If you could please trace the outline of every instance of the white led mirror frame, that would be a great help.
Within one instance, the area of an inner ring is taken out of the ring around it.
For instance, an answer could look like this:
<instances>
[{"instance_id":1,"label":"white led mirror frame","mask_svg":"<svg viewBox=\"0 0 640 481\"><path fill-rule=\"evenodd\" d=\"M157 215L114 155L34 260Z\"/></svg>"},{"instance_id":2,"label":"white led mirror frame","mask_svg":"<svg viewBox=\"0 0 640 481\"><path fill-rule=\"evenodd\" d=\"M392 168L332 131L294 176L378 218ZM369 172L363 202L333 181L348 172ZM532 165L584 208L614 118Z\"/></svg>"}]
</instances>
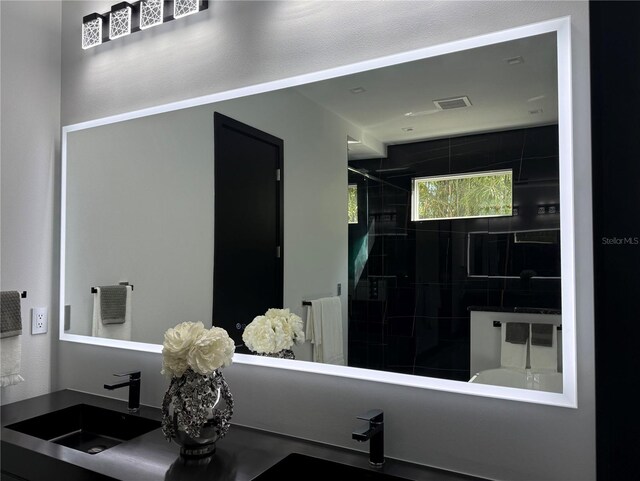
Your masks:
<instances>
[{"instance_id":1,"label":"white led mirror frame","mask_svg":"<svg viewBox=\"0 0 640 481\"><path fill-rule=\"evenodd\" d=\"M572 87L570 17L556 19L371 60L331 69L186 100L63 127L62 132L60 295L60 320L65 318L65 274L66 176L67 133L75 131L152 115L310 83L369 70L547 33L556 32L557 38L558 106L561 224L561 284L563 348L562 356L563 370L563 393L555 393L471 383L303 361L296 361L241 354L234 355L234 363L263 366L359 379L378 382L465 394L576 408L577 406L576 367L575 271L573 163L572 126ZM162 345L100 338L64 333L64 322L60 322L60 340L148 352L161 353Z\"/></svg>"}]
</instances>

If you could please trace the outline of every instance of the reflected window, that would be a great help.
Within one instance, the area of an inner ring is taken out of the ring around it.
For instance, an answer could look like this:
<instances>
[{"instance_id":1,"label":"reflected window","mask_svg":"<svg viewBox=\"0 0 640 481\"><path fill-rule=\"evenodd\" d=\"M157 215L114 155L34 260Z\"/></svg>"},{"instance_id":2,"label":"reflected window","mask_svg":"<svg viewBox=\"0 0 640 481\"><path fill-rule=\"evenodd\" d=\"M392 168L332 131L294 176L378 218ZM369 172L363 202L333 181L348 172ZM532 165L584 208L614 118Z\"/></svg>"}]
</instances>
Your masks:
<instances>
[{"instance_id":1,"label":"reflected window","mask_svg":"<svg viewBox=\"0 0 640 481\"><path fill-rule=\"evenodd\" d=\"M348 184L348 224L358 224L358 188L357 184Z\"/></svg>"},{"instance_id":2,"label":"reflected window","mask_svg":"<svg viewBox=\"0 0 640 481\"><path fill-rule=\"evenodd\" d=\"M418 221L505 216L512 216L512 199L513 189L511 169L505 170L466 174L413 178L412 183L412 221Z\"/></svg>"}]
</instances>

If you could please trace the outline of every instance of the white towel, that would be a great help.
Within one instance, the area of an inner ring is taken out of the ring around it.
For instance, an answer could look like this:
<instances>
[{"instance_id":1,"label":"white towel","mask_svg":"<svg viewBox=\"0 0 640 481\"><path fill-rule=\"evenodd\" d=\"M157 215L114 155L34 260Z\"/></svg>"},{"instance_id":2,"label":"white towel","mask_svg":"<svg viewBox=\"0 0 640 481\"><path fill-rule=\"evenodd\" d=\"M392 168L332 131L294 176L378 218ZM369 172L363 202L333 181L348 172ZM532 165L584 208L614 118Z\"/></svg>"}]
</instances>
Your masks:
<instances>
[{"instance_id":1,"label":"white towel","mask_svg":"<svg viewBox=\"0 0 640 481\"><path fill-rule=\"evenodd\" d=\"M331 297L329 298L323 298L311 301L311 306L307 309L306 337L313 345L313 361L318 362L340 365L345 365L343 346L343 326L341 302L339 297Z\"/></svg>"},{"instance_id":2,"label":"white towel","mask_svg":"<svg viewBox=\"0 0 640 481\"><path fill-rule=\"evenodd\" d=\"M132 296L132 286L127 286L125 322L120 324L103 324L101 314L101 299L100 288L96 286L96 293L94 293L93 315L92 336L120 340L131 340L132 324L132 314L131 310Z\"/></svg>"},{"instance_id":3,"label":"white towel","mask_svg":"<svg viewBox=\"0 0 640 481\"><path fill-rule=\"evenodd\" d=\"M323 353L321 348L322 332L322 324L321 307L318 301L311 301L311 305L307 309L305 337L313 346L313 351L312 360L315 362L323 362ZM314 302L315 304L315 310L314 307Z\"/></svg>"},{"instance_id":4,"label":"white towel","mask_svg":"<svg viewBox=\"0 0 640 481\"><path fill-rule=\"evenodd\" d=\"M558 368L558 358L557 335L557 328L554 324L552 332L552 347L531 344L530 349L530 366L533 371L548 371L557 372Z\"/></svg>"},{"instance_id":5,"label":"white towel","mask_svg":"<svg viewBox=\"0 0 640 481\"><path fill-rule=\"evenodd\" d=\"M25 380L20 374L21 350L21 342L22 336L20 335L0 339L0 386L3 387L16 384Z\"/></svg>"},{"instance_id":6,"label":"white towel","mask_svg":"<svg viewBox=\"0 0 640 481\"><path fill-rule=\"evenodd\" d=\"M522 344L517 344L506 341L507 322L502 322L501 329L501 366L509 368L524 369L526 368L527 354L527 348L529 341Z\"/></svg>"}]
</instances>

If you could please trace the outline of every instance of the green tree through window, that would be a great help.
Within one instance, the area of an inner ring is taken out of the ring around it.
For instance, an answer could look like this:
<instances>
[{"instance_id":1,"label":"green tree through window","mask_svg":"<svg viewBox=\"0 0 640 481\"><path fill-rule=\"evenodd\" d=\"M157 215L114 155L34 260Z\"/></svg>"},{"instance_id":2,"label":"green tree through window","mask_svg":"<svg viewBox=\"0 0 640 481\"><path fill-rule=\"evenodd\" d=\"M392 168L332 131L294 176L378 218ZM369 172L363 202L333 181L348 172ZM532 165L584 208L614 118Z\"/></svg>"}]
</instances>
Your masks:
<instances>
[{"instance_id":1,"label":"green tree through window","mask_svg":"<svg viewBox=\"0 0 640 481\"><path fill-rule=\"evenodd\" d=\"M358 186L355 184L348 184L348 223L353 224L358 223L358 196L357 192Z\"/></svg>"},{"instance_id":2,"label":"green tree through window","mask_svg":"<svg viewBox=\"0 0 640 481\"><path fill-rule=\"evenodd\" d=\"M508 216L512 215L512 170L507 170L456 175L417 178L413 179L413 199L412 220L419 221L476 217Z\"/></svg>"}]
</instances>

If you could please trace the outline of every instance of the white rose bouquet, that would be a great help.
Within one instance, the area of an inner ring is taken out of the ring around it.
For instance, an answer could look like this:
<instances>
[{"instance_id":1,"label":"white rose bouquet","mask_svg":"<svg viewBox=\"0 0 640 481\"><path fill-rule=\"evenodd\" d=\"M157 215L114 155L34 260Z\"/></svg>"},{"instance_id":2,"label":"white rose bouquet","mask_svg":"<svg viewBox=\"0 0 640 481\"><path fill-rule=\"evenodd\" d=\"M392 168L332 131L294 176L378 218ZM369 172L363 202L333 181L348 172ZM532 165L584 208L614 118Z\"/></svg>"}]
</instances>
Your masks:
<instances>
[{"instance_id":1,"label":"white rose bouquet","mask_svg":"<svg viewBox=\"0 0 640 481\"><path fill-rule=\"evenodd\" d=\"M202 322L182 322L175 327L168 329L165 333L162 353L163 357L163 364L162 373L170 377L181 377L188 368L199 374L211 374L217 369L230 365L235 351L235 345L225 329L217 327L205 329Z\"/></svg>"},{"instance_id":2,"label":"white rose bouquet","mask_svg":"<svg viewBox=\"0 0 640 481\"><path fill-rule=\"evenodd\" d=\"M202 322L183 322L167 330L164 336L162 373L172 379L162 403L162 429L167 440L174 440L181 445L181 454L194 455L211 454L215 449L215 441L223 437L228 432L233 411L233 397L220 369L231 364L235 349L234 343L224 328L215 327L206 330Z\"/></svg>"},{"instance_id":3,"label":"white rose bouquet","mask_svg":"<svg viewBox=\"0 0 640 481\"><path fill-rule=\"evenodd\" d=\"M305 341L302 319L288 309L281 309L271 308L263 315L255 317L253 321L245 328L242 338L245 344L250 350L260 354L273 354L288 350L292 347L294 343L301 343Z\"/></svg>"}]
</instances>

